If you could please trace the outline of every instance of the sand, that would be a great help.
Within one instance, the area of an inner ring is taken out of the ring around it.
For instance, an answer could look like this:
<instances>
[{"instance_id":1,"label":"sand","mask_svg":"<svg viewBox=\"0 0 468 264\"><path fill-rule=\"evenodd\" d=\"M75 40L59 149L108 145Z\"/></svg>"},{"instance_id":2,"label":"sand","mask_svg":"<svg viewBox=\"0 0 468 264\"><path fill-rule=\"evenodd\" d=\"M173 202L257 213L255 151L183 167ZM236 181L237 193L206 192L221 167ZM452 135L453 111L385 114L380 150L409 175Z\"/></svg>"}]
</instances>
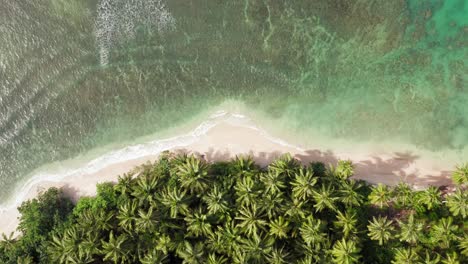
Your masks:
<instances>
[{"instance_id":1,"label":"sand","mask_svg":"<svg viewBox=\"0 0 468 264\"><path fill-rule=\"evenodd\" d=\"M205 133L190 141L183 147L178 146L170 149L176 151L183 151L202 155L209 161L225 160L241 154L251 154L259 164L264 165L284 153L290 153L305 164L311 161L321 161L327 164L334 164L340 159L349 159L355 163L355 178L365 180L371 183L383 183L393 185L401 181L405 181L416 188L420 188L430 185L450 185L450 172L447 164L437 160L422 157L409 153L387 153L379 149L361 149L354 151L341 152L334 150L313 149L313 146L305 147L294 146L270 136L263 130L250 126L239 125L235 122L221 121L209 128ZM158 152L135 159L131 159L104 167L95 172L69 176L57 181L43 181L36 183L28 189L24 200L35 197L39 192L51 187L62 187L66 194L70 195L75 201L82 196L93 196L96 191L95 184L110 181L115 182L120 175L148 161L157 160ZM0 211L0 233L11 233L17 228L19 214L15 206Z\"/></svg>"}]
</instances>

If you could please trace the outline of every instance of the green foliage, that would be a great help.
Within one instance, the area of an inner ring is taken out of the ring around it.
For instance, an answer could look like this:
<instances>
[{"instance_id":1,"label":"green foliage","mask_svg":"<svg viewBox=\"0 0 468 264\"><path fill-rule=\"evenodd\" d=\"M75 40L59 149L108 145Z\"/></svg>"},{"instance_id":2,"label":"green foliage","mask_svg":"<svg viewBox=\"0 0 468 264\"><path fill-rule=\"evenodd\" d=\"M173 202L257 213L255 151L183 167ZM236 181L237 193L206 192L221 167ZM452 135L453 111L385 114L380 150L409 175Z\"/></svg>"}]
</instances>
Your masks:
<instances>
[{"instance_id":1,"label":"green foliage","mask_svg":"<svg viewBox=\"0 0 468 264\"><path fill-rule=\"evenodd\" d=\"M238 157L232 161L211 164L194 156L181 155L177 156L166 153L156 163L143 165L138 169L120 177L116 186L110 183L98 184L96 197L82 197L73 210L71 202L64 198L60 190L52 189L33 200L24 203L20 208L22 215L20 229L24 235L17 239L4 235L0 245L0 263L219 263L453 263L465 263L468 259L468 248L466 228L466 190L460 185L455 192L444 196L436 186L416 192L403 183L393 188L380 184L375 187L352 179L353 165L347 161L340 161L337 166L325 169L321 162L303 166L290 155L284 155L266 168L258 167L251 157Z\"/></svg>"}]
</instances>

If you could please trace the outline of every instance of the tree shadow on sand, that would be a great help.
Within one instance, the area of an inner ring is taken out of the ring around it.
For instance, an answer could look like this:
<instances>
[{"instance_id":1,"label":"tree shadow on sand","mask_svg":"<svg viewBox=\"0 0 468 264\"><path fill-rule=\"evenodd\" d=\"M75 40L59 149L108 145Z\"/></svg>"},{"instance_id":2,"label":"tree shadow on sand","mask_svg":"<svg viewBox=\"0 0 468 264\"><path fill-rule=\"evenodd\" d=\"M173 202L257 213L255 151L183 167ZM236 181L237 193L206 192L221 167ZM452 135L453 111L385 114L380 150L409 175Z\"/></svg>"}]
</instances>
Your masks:
<instances>
[{"instance_id":1,"label":"tree shadow on sand","mask_svg":"<svg viewBox=\"0 0 468 264\"><path fill-rule=\"evenodd\" d=\"M355 178L364 180L374 184L378 183L382 183L390 185L395 185L402 181L407 183L416 187L424 187L432 185L439 186L449 186L453 184L450 177L451 171L442 171L432 174L421 174L417 169L411 168L420 157L410 152L396 152L390 157L385 159L377 156L373 156L366 160L354 161L355 169ZM324 151L318 150L308 150L301 154L292 155L304 164L308 164L311 162L321 162L327 165L336 165L339 159L331 150ZM175 153L192 153L202 157L208 161L221 161L229 160L237 156L227 151L221 151L211 148L205 152L195 152L185 149L178 149ZM267 152L261 152L255 153L251 151L242 155L251 155L258 164L264 167L285 153L279 151Z\"/></svg>"}]
</instances>

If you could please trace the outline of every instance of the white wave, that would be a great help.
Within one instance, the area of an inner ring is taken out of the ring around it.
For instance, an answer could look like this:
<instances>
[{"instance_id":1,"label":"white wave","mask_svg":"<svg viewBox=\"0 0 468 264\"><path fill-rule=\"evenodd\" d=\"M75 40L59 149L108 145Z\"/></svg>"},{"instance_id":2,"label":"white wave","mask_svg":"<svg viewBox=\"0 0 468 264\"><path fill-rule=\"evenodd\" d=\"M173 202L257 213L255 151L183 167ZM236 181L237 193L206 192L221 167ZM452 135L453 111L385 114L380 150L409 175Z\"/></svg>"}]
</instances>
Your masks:
<instances>
[{"instance_id":1,"label":"white wave","mask_svg":"<svg viewBox=\"0 0 468 264\"><path fill-rule=\"evenodd\" d=\"M109 60L109 54L110 50L115 44L135 37L137 27L142 25L148 28L152 31L162 33L175 27L175 19L167 9L162 0L100 0L97 10L97 17L95 23L95 31L99 52L100 62L103 66L108 64Z\"/></svg>"},{"instance_id":2,"label":"white wave","mask_svg":"<svg viewBox=\"0 0 468 264\"><path fill-rule=\"evenodd\" d=\"M39 172L35 174L30 178L16 191L17 195L8 202L0 207L0 211L8 210L18 206L26 199L29 192L32 188L42 182L60 182L65 178L93 174L109 166L130 160L159 154L164 151L188 146L196 142L213 128L222 122L226 122L236 126L245 127L257 131L264 137L274 143L296 149L300 151L304 151L304 149L286 142L284 140L271 136L266 130L254 125L251 119L242 114L230 113L226 111L220 110L211 115L208 120L203 122L190 132L185 134L165 139L155 140L139 144L128 146L124 148L112 151L90 161L78 168L70 170L64 170L51 173L46 171Z\"/></svg>"}]
</instances>

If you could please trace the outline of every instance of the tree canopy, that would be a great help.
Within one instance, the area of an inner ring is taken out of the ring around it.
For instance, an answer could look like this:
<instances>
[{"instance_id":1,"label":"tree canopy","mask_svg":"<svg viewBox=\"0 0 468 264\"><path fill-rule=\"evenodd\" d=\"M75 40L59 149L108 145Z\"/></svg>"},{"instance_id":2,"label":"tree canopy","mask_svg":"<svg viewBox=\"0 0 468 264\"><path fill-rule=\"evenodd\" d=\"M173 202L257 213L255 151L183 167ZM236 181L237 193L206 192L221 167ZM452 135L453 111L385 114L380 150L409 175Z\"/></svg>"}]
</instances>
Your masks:
<instances>
[{"instance_id":1,"label":"tree canopy","mask_svg":"<svg viewBox=\"0 0 468 264\"><path fill-rule=\"evenodd\" d=\"M120 177L117 183L98 184L96 197L82 197L75 206L59 189L51 188L34 199L24 202L19 208L22 215L18 229L23 235L15 239L5 234L0 244L0 263L270 263L468 263L467 203L466 172L465 167L458 167L454 174L456 187L454 192L435 186L417 192L404 183L393 187L380 184L375 186L353 179L354 167L350 161L340 161L335 167L317 163L304 165L289 155L284 155L266 167L259 167L251 157L238 157L231 161L211 163L192 155L179 155L164 153L156 163L142 165L137 169Z\"/></svg>"}]
</instances>

